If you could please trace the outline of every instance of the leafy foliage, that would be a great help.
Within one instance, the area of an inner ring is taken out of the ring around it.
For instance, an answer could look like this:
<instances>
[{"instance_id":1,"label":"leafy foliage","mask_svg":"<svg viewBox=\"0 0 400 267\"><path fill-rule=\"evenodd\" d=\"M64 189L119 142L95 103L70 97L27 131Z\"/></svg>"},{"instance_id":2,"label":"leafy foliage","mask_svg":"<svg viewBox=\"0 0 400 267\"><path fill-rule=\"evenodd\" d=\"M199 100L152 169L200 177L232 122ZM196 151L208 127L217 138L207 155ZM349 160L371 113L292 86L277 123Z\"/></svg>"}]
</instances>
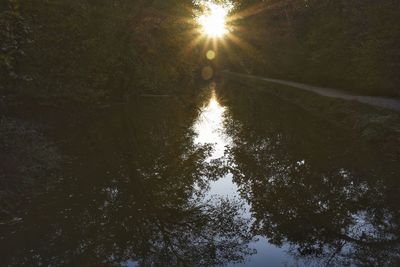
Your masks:
<instances>
[{"instance_id":1,"label":"leafy foliage","mask_svg":"<svg viewBox=\"0 0 400 267\"><path fill-rule=\"evenodd\" d=\"M2 36L5 40L2 50L2 66L16 75L23 73L29 76L33 81L21 81L18 86L8 84L9 90L17 88L19 93L44 97L61 96L87 102L94 102L108 100L121 100L133 95L145 92L169 92L174 90L175 85L184 78L189 81L193 73L195 64L192 53L183 53L183 46L190 41L188 36L192 25L184 22L192 16L188 9L191 5L191 1L145 1L141 0L129 1L74 1L58 0L56 1L25 1L18 6L15 1L9 1L11 8L1 14ZM14 71L18 53L24 53L26 57L19 59L19 69ZM23 42L25 37L22 33L29 35L30 42ZM29 27L29 34L24 27Z\"/></svg>"},{"instance_id":2,"label":"leafy foliage","mask_svg":"<svg viewBox=\"0 0 400 267\"><path fill-rule=\"evenodd\" d=\"M400 73L400 61L398 44L400 40L400 31L398 21L400 17L400 5L395 1L389 0L377 1L343 0L339 1L335 0L304 1L300 0L258 0L254 1L238 1L238 14L243 14L237 23L243 28L252 30L238 30L240 37L250 43L257 52L265 60L250 68L255 73L285 79L291 79L333 87L339 87L365 94L392 95L400 95L398 88ZM244 61L247 68L255 63L248 56ZM231 68L238 68L237 64Z\"/></svg>"},{"instance_id":3,"label":"leafy foliage","mask_svg":"<svg viewBox=\"0 0 400 267\"><path fill-rule=\"evenodd\" d=\"M12 90L12 88L7 88L7 86L11 86L13 81L20 79L28 79L20 71L17 62L24 56L25 52L23 46L29 42L28 36L29 34L29 26L24 18L21 16L18 1L8 1L2 4L5 7L0 6L4 10L0 14L0 93L4 93Z\"/></svg>"}]
</instances>

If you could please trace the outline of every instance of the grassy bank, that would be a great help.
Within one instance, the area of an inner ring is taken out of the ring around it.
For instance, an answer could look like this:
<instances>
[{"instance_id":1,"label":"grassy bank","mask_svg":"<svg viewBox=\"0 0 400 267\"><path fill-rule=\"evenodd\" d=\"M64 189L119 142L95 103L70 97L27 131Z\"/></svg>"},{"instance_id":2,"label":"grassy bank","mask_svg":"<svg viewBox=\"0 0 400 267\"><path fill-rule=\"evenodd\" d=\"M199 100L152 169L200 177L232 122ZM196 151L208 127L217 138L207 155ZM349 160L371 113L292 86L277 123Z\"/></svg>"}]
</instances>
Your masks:
<instances>
[{"instance_id":1,"label":"grassy bank","mask_svg":"<svg viewBox=\"0 0 400 267\"><path fill-rule=\"evenodd\" d=\"M230 74L223 73L224 78L231 82L239 83L249 90L261 90L271 94L300 107L316 116L321 117L340 127L353 130L361 139L374 144L381 149L395 156L396 158L400 156L400 114L394 111L381 108L377 108L354 101L349 101L318 95L314 93L287 86L260 80L248 79Z\"/></svg>"}]
</instances>

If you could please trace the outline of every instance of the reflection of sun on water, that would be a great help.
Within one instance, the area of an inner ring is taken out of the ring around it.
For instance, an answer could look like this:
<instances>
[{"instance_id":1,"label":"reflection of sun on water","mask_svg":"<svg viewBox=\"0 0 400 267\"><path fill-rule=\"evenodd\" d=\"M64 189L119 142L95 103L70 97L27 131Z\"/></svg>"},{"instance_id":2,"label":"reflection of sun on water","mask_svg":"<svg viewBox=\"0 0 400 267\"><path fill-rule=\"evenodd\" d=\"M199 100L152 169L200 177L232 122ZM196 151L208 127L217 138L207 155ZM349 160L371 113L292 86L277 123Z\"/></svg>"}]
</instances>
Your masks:
<instances>
[{"instance_id":1,"label":"reflection of sun on water","mask_svg":"<svg viewBox=\"0 0 400 267\"><path fill-rule=\"evenodd\" d=\"M213 91L210 99L206 106L201 109L201 113L194 125L194 130L198 135L196 139L194 140L196 144L213 144L213 152L211 157L209 160L223 157L225 152L225 146L230 145L232 141L231 137L226 132L224 125L224 119L230 120L229 114L225 115L228 111L226 107L221 106L216 96L215 91ZM228 173L216 181L210 182L210 188L206 196L209 199L215 196L228 199L242 201L244 209L243 214L237 215L246 218L251 218L250 207L241 197L238 192L239 190L237 186L233 181L233 177L231 173ZM279 248L269 244L265 237L256 236L260 239L250 244L250 248L257 250L258 254L252 257L252 261L256 263L257 266L264 266L265 259L268 255L270 261L276 263L274 266L281 266L281 261L286 260L290 261L292 259L287 259L286 251L288 247Z\"/></svg>"},{"instance_id":2,"label":"reflection of sun on water","mask_svg":"<svg viewBox=\"0 0 400 267\"><path fill-rule=\"evenodd\" d=\"M226 108L221 106L218 101L214 91L212 91L212 95L207 105L201 109L201 113L199 117L194 126L194 129L197 134L195 141L195 143L200 144L213 144L213 151L212 158L218 158L223 156L225 147L228 143L228 139L224 131L224 127L223 123L224 115Z\"/></svg>"},{"instance_id":3,"label":"reflection of sun on water","mask_svg":"<svg viewBox=\"0 0 400 267\"><path fill-rule=\"evenodd\" d=\"M209 103L208 105L208 109L211 110L217 111L221 111L221 109L223 109L218 102L215 95L215 92L212 93L212 98L211 98Z\"/></svg>"},{"instance_id":4,"label":"reflection of sun on water","mask_svg":"<svg viewBox=\"0 0 400 267\"><path fill-rule=\"evenodd\" d=\"M194 129L198 136L194 141L197 144L213 144L213 152L210 159L215 159L223 157L225 152L225 146L231 145L232 139L227 133L224 126L224 119L231 120L229 114L225 115L228 111L226 107L221 106L216 96L215 91L212 91L212 94L208 104L201 109L201 113L194 125ZM291 259L287 257L285 250L289 249L285 246L279 248L269 244L265 237L257 236L260 239L250 244L250 249L256 249L258 253L252 257L252 261L258 266L264 266L264 264L267 256L274 266L279 266L283 265L283 261L291 262ZM233 181L233 175L228 173L216 181L210 182L210 188L206 196L210 199L214 196L242 201L245 210L239 215L247 218L251 218L250 207L242 198L238 192L239 190L237 186Z\"/></svg>"}]
</instances>

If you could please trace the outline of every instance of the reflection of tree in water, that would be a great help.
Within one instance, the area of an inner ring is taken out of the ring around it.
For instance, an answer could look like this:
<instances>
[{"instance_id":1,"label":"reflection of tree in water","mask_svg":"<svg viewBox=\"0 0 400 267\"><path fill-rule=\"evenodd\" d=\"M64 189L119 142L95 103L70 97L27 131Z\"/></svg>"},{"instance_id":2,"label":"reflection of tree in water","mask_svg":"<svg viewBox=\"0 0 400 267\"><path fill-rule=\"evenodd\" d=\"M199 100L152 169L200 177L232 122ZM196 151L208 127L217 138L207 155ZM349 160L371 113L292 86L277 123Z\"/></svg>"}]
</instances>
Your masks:
<instances>
[{"instance_id":1,"label":"reflection of tree in water","mask_svg":"<svg viewBox=\"0 0 400 267\"><path fill-rule=\"evenodd\" d=\"M235 96L226 92L230 107L230 112L233 120L227 120L227 128L233 139L232 147L229 152L234 180L238 185L242 194L252 206L252 213L255 220L253 227L255 233L268 237L270 242L277 245L290 244L294 254L311 262L317 260L316 265L327 265L394 266L400 263L400 240L399 185L396 179L399 168L395 163L384 159L370 148L350 138L341 132L301 111L261 93L252 94L247 91L241 95L240 90L235 90Z\"/></svg>"},{"instance_id":2,"label":"reflection of tree in water","mask_svg":"<svg viewBox=\"0 0 400 267\"><path fill-rule=\"evenodd\" d=\"M14 266L52 265L95 266L116 266L133 263L143 266L208 266L239 261L252 252L247 245L251 238L248 221L240 217L241 203L225 199L203 200L204 191L207 186L206 176L212 178L220 173L220 169L205 161L211 152L209 147L194 147L193 134L189 129L197 112L185 110L177 103L145 102L123 112L109 111L100 114L101 119L87 125L71 143L69 153L76 158L65 170L69 175L59 180L52 190L40 197L32 206L29 212L19 224L7 226L2 242L10 245L3 252Z\"/></svg>"}]
</instances>

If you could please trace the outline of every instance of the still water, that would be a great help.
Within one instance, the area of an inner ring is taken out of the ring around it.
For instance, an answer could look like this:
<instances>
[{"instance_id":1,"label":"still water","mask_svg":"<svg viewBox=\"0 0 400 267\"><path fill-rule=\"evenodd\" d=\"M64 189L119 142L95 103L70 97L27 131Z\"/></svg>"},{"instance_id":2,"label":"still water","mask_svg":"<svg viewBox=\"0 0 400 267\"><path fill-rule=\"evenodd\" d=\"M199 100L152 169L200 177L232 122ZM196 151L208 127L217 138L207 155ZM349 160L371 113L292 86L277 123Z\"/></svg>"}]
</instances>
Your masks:
<instances>
[{"instance_id":1,"label":"still water","mask_svg":"<svg viewBox=\"0 0 400 267\"><path fill-rule=\"evenodd\" d=\"M145 98L135 101L130 105L104 110L78 127L62 129L56 138L68 138L62 149L63 159L59 169L50 174L46 186L22 205L20 215L1 227L2 264L14 266L269 266L395 266L400 265L400 209L399 172L398 155L390 155L371 144L360 141L352 132L262 92L252 91L240 86L214 83L201 90L196 100L181 98Z\"/></svg>"}]
</instances>

